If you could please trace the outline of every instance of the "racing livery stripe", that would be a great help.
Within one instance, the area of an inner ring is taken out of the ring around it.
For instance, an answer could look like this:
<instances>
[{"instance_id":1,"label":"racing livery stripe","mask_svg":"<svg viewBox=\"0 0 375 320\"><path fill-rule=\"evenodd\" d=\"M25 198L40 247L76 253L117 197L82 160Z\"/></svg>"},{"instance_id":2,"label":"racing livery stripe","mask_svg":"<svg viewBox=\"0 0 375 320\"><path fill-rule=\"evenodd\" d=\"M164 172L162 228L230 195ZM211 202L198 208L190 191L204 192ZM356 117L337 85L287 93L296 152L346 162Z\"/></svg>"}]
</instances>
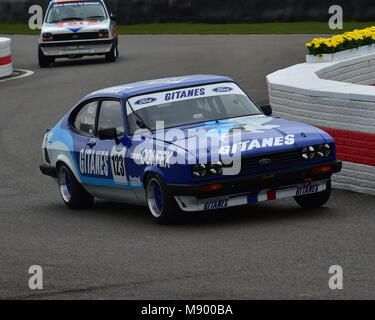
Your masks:
<instances>
[{"instance_id":1,"label":"racing livery stripe","mask_svg":"<svg viewBox=\"0 0 375 320\"><path fill-rule=\"evenodd\" d=\"M11 55L8 55L10 56L0 57L0 66L10 64L12 62Z\"/></svg>"},{"instance_id":2,"label":"racing livery stripe","mask_svg":"<svg viewBox=\"0 0 375 320\"><path fill-rule=\"evenodd\" d=\"M348 162L372 166L375 166L375 134L366 133L321 127L320 128L325 131L332 136L336 143L337 153L337 159Z\"/></svg>"}]
</instances>

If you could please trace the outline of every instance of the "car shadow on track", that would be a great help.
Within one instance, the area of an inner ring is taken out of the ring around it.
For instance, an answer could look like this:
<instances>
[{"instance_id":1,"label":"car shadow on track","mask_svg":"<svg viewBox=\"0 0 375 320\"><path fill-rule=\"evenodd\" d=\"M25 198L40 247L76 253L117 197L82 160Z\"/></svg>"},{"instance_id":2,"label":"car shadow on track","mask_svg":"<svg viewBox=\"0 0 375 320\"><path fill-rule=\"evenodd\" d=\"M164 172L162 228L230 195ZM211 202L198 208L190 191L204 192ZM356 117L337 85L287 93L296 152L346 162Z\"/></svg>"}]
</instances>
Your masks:
<instances>
[{"instance_id":1,"label":"car shadow on track","mask_svg":"<svg viewBox=\"0 0 375 320\"><path fill-rule=\"evenodd\" d=\"M85 58L77 59L68 59L58 60L53 63L50 64L49 68L56 68L72 66L83 65L103 64L107 64L110 65L115 64L121 62L121 57L117 58L116 62L112 63L113 62L107 62L105 58L106 57L83 57Z\"/></svg>"},{"instance_id":2,"label":"car shadow on track","mask_svg":"<svg viewBox=\"0 0 375 320\"><path fill-rule=\"evenodd\" d=\"M332 211L329 206L315 209L303 209L293 204L290 205L279 202L281 206L266 204L255 204L251 205L218 210L213 210L208 212L188 213L183 214L174 226L219 225L230 225L247 223L278 223L282 221L295 222L299 222L314 219L324 218L330 215ZM93 209L87 212L93 215L101 215L123 219L125 224L128 220L134 223L153 223L151 215L146 207L132 205L102 200L96 200Z\"/></svg>"}]
</instances>

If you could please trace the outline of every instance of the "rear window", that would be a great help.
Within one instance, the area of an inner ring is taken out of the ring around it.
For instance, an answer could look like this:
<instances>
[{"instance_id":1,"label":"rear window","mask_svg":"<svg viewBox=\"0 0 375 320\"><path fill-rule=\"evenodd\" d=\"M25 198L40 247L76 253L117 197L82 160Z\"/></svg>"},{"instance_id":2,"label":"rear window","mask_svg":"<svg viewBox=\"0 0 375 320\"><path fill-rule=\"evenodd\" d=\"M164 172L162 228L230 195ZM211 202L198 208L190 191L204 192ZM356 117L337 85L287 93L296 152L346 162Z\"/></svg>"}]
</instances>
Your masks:
<instances>
[{"instance_id":1,"label":"rear window","mask_svg":"<svg viewBox=\"0 0 375 320\"><path fill-rule=\"evenodd\" d=\"M80 110L76 115L73 121L73 125L75 129L81 133L86 134L93 134L95 129L95 123L97 108L97 101L94 101L87 104L83 107Z\"/></svg>"}]
</instances>

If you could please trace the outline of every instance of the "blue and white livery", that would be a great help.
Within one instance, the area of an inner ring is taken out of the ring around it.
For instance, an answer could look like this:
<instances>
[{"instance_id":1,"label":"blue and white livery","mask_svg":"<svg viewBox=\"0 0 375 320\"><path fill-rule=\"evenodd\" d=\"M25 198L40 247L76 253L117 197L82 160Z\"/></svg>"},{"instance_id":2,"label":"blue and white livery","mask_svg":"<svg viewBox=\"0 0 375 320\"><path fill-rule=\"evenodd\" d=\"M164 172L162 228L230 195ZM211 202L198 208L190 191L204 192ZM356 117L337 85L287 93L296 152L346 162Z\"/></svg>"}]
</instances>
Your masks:
<instances>
[{"instance_id":1,"label":"blue and white livery","mask_svg":"<svg viewBox=\"0 0 375 320\"><path fill-rule=\"evenodd\" d=\"M271 106L258 107L234 81L228 77L208 75L188 76L145 81L108 88L90 94L80 101L45 135L42 146L42 172L57 179L61 195L65 203L72 208L91 207L94 197L148 206L153 217L160 223L175 221L183 212L206 211L293 196L302 207L317 207L327 203L331 190L330 177L341 170L341 162L336 159L335 141L326 132L312 126L271 116Z\"/></svg>"}]
</instances>

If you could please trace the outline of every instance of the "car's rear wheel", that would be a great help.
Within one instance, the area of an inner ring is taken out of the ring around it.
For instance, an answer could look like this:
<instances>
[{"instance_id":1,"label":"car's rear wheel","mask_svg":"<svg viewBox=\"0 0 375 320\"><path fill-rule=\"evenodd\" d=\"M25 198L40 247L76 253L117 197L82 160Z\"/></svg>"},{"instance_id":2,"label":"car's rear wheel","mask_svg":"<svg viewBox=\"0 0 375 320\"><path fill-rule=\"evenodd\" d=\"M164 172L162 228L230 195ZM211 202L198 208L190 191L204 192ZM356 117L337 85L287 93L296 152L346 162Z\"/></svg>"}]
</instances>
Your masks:
<instances>
[{"instance_id":1,"label":"car's rear wheel","mask_svg":"<svg viewBox=\"0 0 375 320\"><path fill-rule=\"evenodd\" d=\"M330 197L331 193L331 180L329 180L326 185L326 190L321 192L302 196L299 196L295 197L295 201L303 208L317 208L322 206L327 203Z\"/></svg>"},{"instance_id":2,"label":"car's rear wheel","mask_svg":"<svg viewBox=\"0 0 375 320\"><path fill-rule=\"evenodd\" d=\"M93 203L93 198L79 183L69 168L65 164L61 164L58 168L58 182L60 194L65 204L71 208L74 209L90 208Z\"/></svg>"},{"instance_id":3,"label":"car's rear wheel","mask_svg":"<svg viewBox=\"0 0 375 320\"><path fill-rule=\"evenodd\" d=\"M115 62L118 56L118 46L117 41L114 41L111 49L109 53L106 54L106 58L107 62Z\"/></svg>"},{"instance_id":4,"label":"car's rear wheel","mask_svg":"<svg viewBox=\"0 0 375 320\"><path fill-rule=\"evenodd\" d=\"M167 224L176 223L180 214L181 217L181 211L173 197L167 189L166 185L162 179L156 175L152 175L147 178L146 183L146 192L147 204L150 211L155 221L161 224Z\"/></svg>"},{"instance_id":5,"label":"car's rear wheel","mask_svg":"<svg viewBox=\"0 0 375 320\"><path fill-rule=\"evenodd\" d=\"M39 65L41 68L45 68L49 66L55 59L44 55L40 47L38 50L38 57Z\"/></svg>"}]
</instances>

